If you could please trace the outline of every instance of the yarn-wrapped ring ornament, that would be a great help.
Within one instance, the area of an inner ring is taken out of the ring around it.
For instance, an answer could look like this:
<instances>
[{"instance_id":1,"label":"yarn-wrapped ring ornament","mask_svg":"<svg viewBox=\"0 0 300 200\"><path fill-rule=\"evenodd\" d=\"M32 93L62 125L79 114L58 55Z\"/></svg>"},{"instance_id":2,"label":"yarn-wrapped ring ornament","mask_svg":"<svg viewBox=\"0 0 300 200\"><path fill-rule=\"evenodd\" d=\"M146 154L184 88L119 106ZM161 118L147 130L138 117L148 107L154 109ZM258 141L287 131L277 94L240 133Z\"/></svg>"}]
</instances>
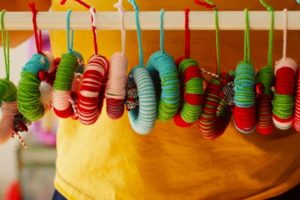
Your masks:
<instances>
[{"instance_id":1,"label":"yarn-wrapped ring ornament","mask_svg":"<svg viewBox=\"0 0 300 200\"><path fill-rule=\"evenodd\" d=\"M149 133L153 128L155 124L157 113L157 107L155 89L154 84L150 75L148 71L144 66L144 62L143 53L141 32L139 18L139 9L137 5L135 0L128 0L132 5L135 11L135 17L137 34L139 55L139 64L132 69L129 74L128 84L136 85L137 89L136 91L138 96L138 103L139 107L136 107L128 111L129 119L131 125L134 131L140 134L144 135Z\"/></svg>"},{"instance_id":2,"label":"yarn-wrapped ring ornament","mask_svg":"<svg viewBox=\"0 0 300 200\"><path fill-rule=\"evenodd\" d=\"M123 115L124 111L124 106L126 95L127 70L128 60L126 56L121 53L115 53L110 59L110 65L105 95L106 99L106 104L107 112L108 116L112 119L117 119L121 117Z\"/></svg>"},{"instance_id":3,"label":"yarn-wrapped ring ornament","mask_svg":"<svg viewBox=\"0 0 300 200\"><path fill-rule=\"evenodd\" d=\"M125 11L122 5L122 0L118 0L118 4L117 2L113 7L117 8L121 16L121 41L122 51L114 54L110 59L110 65L107 84L105 94L107 115L112 119L117 119L121 117L124 113L124 105L126 96L126 92L127 74L128 59L125 54L126 32L124 24L124 15Z\"/></svg>"},{"instance_id":4,"label":"yarn-wrapped ring ornament","mask_svg":"<svg viewBox=\"0 0 300 200\"><path fill-rule=\"evenodd\" d=\"M129 76L132 76L132 81L136 84L137 88L138 98L138 103L139 107L129 110L128 115L129 113L129 119L132 127L137 133L142 134L147 134L153 129L155 122L157 114L157 109L155 90L153 82L151 77L148 71L144 67L140 66L136 66L130 72Z\"/></svg>"},{"instance_id":5,"label":"yarn-wrapped ring ornament","mask_svg":"<svg viewBox=\"0 0 300 200\"><path fill-rule=\"evenodd\" d=\"M77 112L74 98L77 96L71 92L73 81L77 81L74 77L76 70L82 68L84 64L82 56L78 52L72 51L74 52L69 52L62 55L60 62L57 69L56 75L53 86L54 90L53 91L53 109L56 115L61 118L67 118L72 116L76 119L78 114Z\"/></svg>"},{"instance_id":6,"label":"yarn-wrapped ring ornament","mask_svg":"<svg viewBox=\"0 0 300 200\"><path fill-rule=\"evenodd\" d=\"M109 66L109 63L105 57L98 55L93 55L89 60L84 73L77 95L77 104L78 116L81 123L86 125L90 125L96 122L101 112L103 103L105 88L106 85Z\"/></svg>"},{"instance_id":7,"label":"yarn-wrapped ring ornament","mask_svg":"<svg viewBox=\"0 0 300 200\"><path fill-rule=\"evenodd\" d=\"M201 114L202 110L202 105L204 100L203 91L203 81L201 77L201 71L198 66L198 63L192 59L188 58L186 59L180 59L176 62L178 63L179 73L183 83L184 83L183 88L183 102L182 107L173 119L175 124L182 127L187 127L191 125L198 120Z\"/></svg>"},{"instance_id":8,"label":"yarn-wrapped ring ornament","mask_svg":"<svg viewBox=\"0 0 300 200\"><path fill-rule=\"evenodd\" d=\"M8 138L12 136L15 131L14 130L14 124L15 116L19 113L16 100L17 98L17 89L15 85L10 81L5 79L0 79L0 100L2 112L2 118L0 122L0 133L1 135L0 140L1 138L0 143L1 143L5 142Z\"/></svg>"},{"instance_id":9,"label":"yarn-wrapped ring ornament","mask_svg":"<svg viewBox=\"0 0 300 200\"><path fill-rule=\"evenodd\" d=\"M163 29L164 21L164 11L162 8L160 18L161 23L160 30L160 50L151 55L147 64L147 68L154 82L156 89L156 94L159 99L158 106L158 119L165 121L172 119L178 111L180 100L180 84L177 70L175 62L173 57L166 52L164 48L164 27Z\"/></svg>"},{"instance_id":10,"label":"yarn-wrapped ring ornament","mask_svg":"<svg viewBox=\"0 0 300 200\"><path fill-rule=\"evenodd\" d=\"M253 65L251 64L250 41L250 29L249 14L248 9L245 9L245 20L246 28L244 32L244 60L238 64L235 71L234 88L234 100L235 104L233 112L234 124L237 130L242 133L246 134L250 134L255 130L256 120L256 108L255 101L256 95L255 90L256 84L255 75L255 71Z\"/></svg>"},{"instance_id":11,"label":"yarn-wrapped ring ornament","mask_svg":"<svg viewBox=\"0 0 300 200\"><path fill-rule=\"evenodd\" d=\"M255 94L255 73L252 64L244 62L238 64L236 69L234 82L235 86L234 88L235 94L234 98L235 106L233 112L234 120L234 124L237 130L242 133L247 134L252 133L255 129L256 117Z\"/></svg>"},{"instance_id":12,"label":"yarn-wrapped ring ornament","mask_svg":"<svg viewBox=\"0 0 300 200\"><path fill-rule=\"evenodd\" d=\"M223 84L221 80L213 77L208 84L205 93L205 99L201 115L198 122L198 125L200 132L205 139L211 140L216 138L223 134L228 124L231 114L230 107L226 104L225 99L229 97L222 97L222 90Z\"/></svg>"},{"instance_id":13,"label":"yarn-wrapped ring ornament","mask_svg":"<svg viewBox=\"0 0 300 200\"><path fill-rule=\"evenodd\" d=\"M255 92L259 94L257 98L257 113L258 111L256 129L260 134L264 135L268 135L272 133L273 131L274 125L272 119L272 103L273 95L271 89L271 87L273 83L274 75L273 71L272 66L265 66L258 72L257 77L257 82L262 84L263 89L264 90ZM259 88L256 88L256 90L259 90Z\"/></svg>"},{"instance_id":14,"label":"yarn-wrapped ring ornament","mask_svg":"<svg viewBox=\"0 0 300 200\"><path fill-rule=\"evenodd\" d=\"M274 126L272 119L272 104L273 94L271 88L274 82L274 74L272 64L273 66L273 49L274 27L274 19L275 17L273 8L269 5L261 1L261 2L267 9L271 15L271 25L269 33L268 56L268 61L267 66L263 67L258 73L256 78L257 80L256 90L257 96L257 120L256 131L263 135L268 135L273 132Z\"/></svg>"},{"instance_id":15,"label":"yarn-wrapped ring ornament","mask_svg":"<svg viewBox=\"0 0 300 200\"><path fill-rule=\"evenodd\" d=\"M298 66L294 60L290 58L284 58L277 62L275 67L275 71L274 71L276 78L275 88L275 92L273 102L273 119L274 125L278 128L282 130L286 130L292 127L293 123L294 105L294 97L296 82L296 74Z\"/></svg>"},{"instance_id":16,"label":"yarn-wrapped ring ornament","mask_svg":"<svg viewBox=\"0 0 300 200\"><path fill-rule=\"evenodd\" d=\"M294 119L293 126L296 131L299 132L300 132L300 70L298 67L297 74L297 80L296 93L295 102Z\"/></svg>"},{"instance_id":17,"label":"yarn-wrapped ring ornament","mask_svg":"<svg viewBox=\"0 0 300 200\"><path fill-rule=\"evenodd\" d=\"M41 90L40 89L42 81L39 77L39 73L44 72L48 72L49 69L53 69L54 58L51 53L45 52L44 55L38 53L33 55L23 68L20 81L19 81L17 97L18 101L18 108L19 110L27 120L36 121L43 117L45 110L51 106L48 104L44 104L42 100ZM51 93L51 86L47 87L49 91L46 93Z\"/></svg>"}]
</instances>

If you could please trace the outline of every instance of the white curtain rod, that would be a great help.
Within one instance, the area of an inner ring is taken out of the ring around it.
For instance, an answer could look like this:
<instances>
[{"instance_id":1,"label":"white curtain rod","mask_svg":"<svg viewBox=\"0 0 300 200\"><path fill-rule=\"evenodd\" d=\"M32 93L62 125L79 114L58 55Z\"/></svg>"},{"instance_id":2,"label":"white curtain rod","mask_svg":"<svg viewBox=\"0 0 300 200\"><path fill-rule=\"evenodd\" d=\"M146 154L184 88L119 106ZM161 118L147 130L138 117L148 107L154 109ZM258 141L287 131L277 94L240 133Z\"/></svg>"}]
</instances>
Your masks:
<instances>
[{"instance_id":1,"label":"white curtain rod","mask_svg":"<svg viewBox=\"0 0 300 200\"><path fill-rule=\"evenodd\" d=\"M66 12L39 12L37 18L38 27L42 30L65 30L66 24ZM8 30L32 30L32 16L31 12L6 12L4 20L5 28ZM245 24L244 11L219 11L219 16L220 30L244 30ZM215 30L214 13L210 11L190 11L190 30ZM97 12L96 16L97 20L97 29L102 30L120 30L120 14L117 12ZM252 30L268 30L270 27L270 12L266 11L249 11L250 19L250 26ZM160 11L142 11L140 14L141 30L159 30L160 24ZM166 30L184 30L184 11L165 11L165 19L164 26ZM78 30L88 30L91 28L90 23L90 16L89 12L77 12L73 11L71 15L71 29ZM300 30L300 11L288 11L288 30ZM136 26L135 24L134 11L129 11L125 13L125 28L128 30L135 30ZM283 11L275 11L275 30L283 30Z\"/></svg>"}]
</instances>

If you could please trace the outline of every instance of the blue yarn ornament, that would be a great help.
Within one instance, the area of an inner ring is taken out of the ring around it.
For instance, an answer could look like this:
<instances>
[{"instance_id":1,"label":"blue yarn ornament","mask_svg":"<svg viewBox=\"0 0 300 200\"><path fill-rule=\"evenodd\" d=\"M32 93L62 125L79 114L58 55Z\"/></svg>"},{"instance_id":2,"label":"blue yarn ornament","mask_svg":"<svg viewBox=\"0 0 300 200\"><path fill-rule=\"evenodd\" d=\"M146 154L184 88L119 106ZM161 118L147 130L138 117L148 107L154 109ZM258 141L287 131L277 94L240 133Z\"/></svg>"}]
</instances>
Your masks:
<instances>
[{"instance_id":1,"label":"blue yarn ornament","mask_svg":"<svg viewBox=\"0 0 300 200\"><path fill-rule=\"evenodd\" d=\"M153 81L147 69L144 67L142 43L141 33L139 19L139 9L135 1L136 0L128 0L132 5L135 11L135 17L137 29L137 34L139 49L139 65L135 66L130 72L129 77L135 83L137 87L139 106L130 110L128 112L131 125L134 131L140 134L146 134L150 132L153 128L155 124L157 113L157 107L155 90Z\"/></svg>"},{"instance_id":2,"label":"blue yarn ornament","mask_svg":"<svg viewBox=\"0 0 300 200\"><path fill-rule=\"evenodd\" d=\"M158 119L166 121L172 119L175 115L179 107L180 99L180 83L176 66L174 59L172 56L165 52L164 45L164 31L163 26L164 10L161 10L160 46L160 51L155 52L150 58L147 65L147 69L149 70L150 74L154 81L156 89L157 94L156 95L160 98L158 108Z\"/></svg>"}]
</instances>

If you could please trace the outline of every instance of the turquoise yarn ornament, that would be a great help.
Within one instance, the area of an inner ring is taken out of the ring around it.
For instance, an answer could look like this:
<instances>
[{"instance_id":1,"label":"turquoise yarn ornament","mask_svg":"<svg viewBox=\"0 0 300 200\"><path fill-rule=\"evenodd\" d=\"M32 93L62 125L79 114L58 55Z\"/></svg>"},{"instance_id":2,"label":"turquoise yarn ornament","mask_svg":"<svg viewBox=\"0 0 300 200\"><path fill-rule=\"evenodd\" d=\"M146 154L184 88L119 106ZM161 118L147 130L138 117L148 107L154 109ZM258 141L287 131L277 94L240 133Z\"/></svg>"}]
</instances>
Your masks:
<instances>
[{"instance_id":1,"label":"turquoise yarn ornament","mask_svg":"<svg viewBox=\"0 0 300 200\"><path fill-rule=\"evenodd\" d=\"M158 114L158 119L166 121L172 119L175 115L179 107L180 99L180 83L178 74L175 63L174 58L165 52L164 45L164 31L163 26L164 10L161 10L160 46L160 51L155 52L150 58L147 65L147 69L149 70L150 74L154 81L156 89L157 94L155 94L159 97Z\"/></svg>"},{"instance_id":2,"label":"turquoise yarn ornament","mask_svg":"<svg viewBox=\"0 0 300 200\"><path fill-rule=\"evenodd\" d=\"M144 68L143 54L141 33L139 19L139 9L135 1L136 0L128 0L132 5L135 11L135 17L137 30L137 34L139 50L139 65L138 65L132 69L129 75L129 79L131 77L137 86L139 106L133 109L129 110L129 119L132 127L134 131L140 134L146 134L150 132L153 128L155 124L157 113L157 109L156 96L155 91L154 84L149 73L146 68Z\"/></svg>"}]
</instances>

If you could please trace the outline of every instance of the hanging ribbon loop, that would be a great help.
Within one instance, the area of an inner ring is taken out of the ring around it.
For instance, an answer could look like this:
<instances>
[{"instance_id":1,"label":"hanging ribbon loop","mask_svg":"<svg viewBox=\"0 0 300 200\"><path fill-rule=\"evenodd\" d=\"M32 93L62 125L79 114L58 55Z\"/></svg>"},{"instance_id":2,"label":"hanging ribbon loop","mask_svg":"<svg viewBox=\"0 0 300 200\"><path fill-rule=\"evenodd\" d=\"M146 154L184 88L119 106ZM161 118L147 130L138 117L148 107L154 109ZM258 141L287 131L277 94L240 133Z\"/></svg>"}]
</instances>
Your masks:
<instances>
[{"instance_id":1,"label":"hanging ribbon loop","mask_svg":"<svg viewBox=\"0 0 300 200\"><path fill-rule=\"evenodd\" d=\"M1 29L2 45L3 49L4 59L6 74L6 80L9 80L10 78L10 58L9 41L8 32L9 31L5 30L4 20L4 16L6 11L4 10L2 10L1 13Z\"/></svg>"},{"instance_id":2,"label":"hanging ribbon loop","mask_svg":"<svg viewBox=\"0 0 300 200\"><path fill-rule=\"evenodd\" d=\"M66 31L67 35L66 33L67 39L67 46L68 52L73 52L73 46L74 36L74 32L75 31L71 30L70 25L70 18L72 11L73 10L69 10L67 11L66 22Z\"/></svg>"},{"instance_id":3,"label":"hanging ribbon loop","mask_svg":"<svg viewBox=\"0 0 300 200\"><path fill-rule=\"evenodd\" d=\"M160 14L160 48L161 52L165 52L164 45L164 9L161 9Z\"/></svg>"},{"instance_id":4,"label":"hanging ribbon loop","mask_svg":"<svg viewBox=\"0 0 300 200\"><path fill-rule=\"evenodd\" d=\"M133 7L135 11L136 28L137 36L138 40L139 54L139 65L141 66L145 65L144 64L143 50L142 43L141 30L140 26L139 15L139 9L138 5L137 5L135 0L128 0L128 1Z\"/></svg>"},{"instance_id":5,"label":"hanging ribbon loop","mask_svg":"<svg viewBox=\"0 0 300 200\"><path fill-rule=\"evenodd\" d=\"M123 1L121 0L119 0L118 3L115 4L114 7L117 8L119 13L120 13L121 17L121 42L122 54L125 55L125 51L126 37L126 32L124 19L125 11L122 5L123 3Z\"/></svg>"},{"instance_id":6,"label":"hanging ribbon loop","mask_svg":"<svg viewBox=\"0 0 300 200\"><path fill-rule=\"evenodd\" d=\"M185 10L185 58L189 58L190 56L190 36L189 21L189 15L190 11L187 7Z\"/></svg>"},{"instance_id":7,"label":"hanging ribbon loop","mask_svg":"<svg viewBox=\"0 0 300 200\"><path fill-rule=\"evenodd\" d=\"M249 14L248 9L246 9L244 10L245 14L245 24L244 41L244 62L249 63L251 62L251 58L250 45L250 29Z\"/></svg>"},{"instance_id":8,"label":"hanging ribbon loop","mask_svg":"<svg viewBox=\"0 0 300 200\"><path fill-rule=\"evenodd\" d=\"M31 10L32 14L32 19L34 35L35 36L36 48L38 53L42 53L42 34L41 30L38 29L37 22L37 15L38 11L35 6L35 3L33 2L28 4L30 5L29 6Z\"/></svg>"}]
</instances>

